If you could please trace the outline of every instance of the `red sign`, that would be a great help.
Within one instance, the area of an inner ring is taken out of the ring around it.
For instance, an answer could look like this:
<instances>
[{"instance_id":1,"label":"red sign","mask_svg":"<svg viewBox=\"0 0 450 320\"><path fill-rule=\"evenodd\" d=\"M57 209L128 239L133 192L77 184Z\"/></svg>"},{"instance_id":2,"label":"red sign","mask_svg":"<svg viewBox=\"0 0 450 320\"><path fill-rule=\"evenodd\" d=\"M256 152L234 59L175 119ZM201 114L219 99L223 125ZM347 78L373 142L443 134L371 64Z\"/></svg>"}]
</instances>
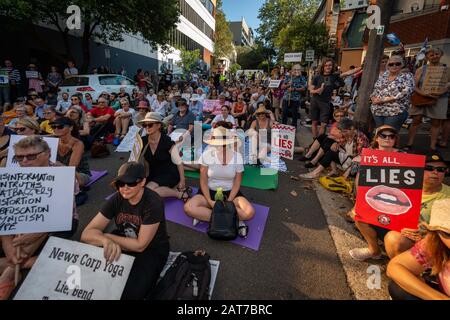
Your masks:
<instances>
[{"instance_id":1,"label":"red sign","mask_svg":"<svg viewBox=\"0 0 450 320\"><path fill-rule=\"evenodd\" d=\"M404 228L417 229L420 215L425 160L425 156L402 153L388 152L378 150L364 149L361 156L358 186L356 204L355 208L356 214L355 220L364 222L391 230L400 231Z\"/></svg>"}]
</instances>

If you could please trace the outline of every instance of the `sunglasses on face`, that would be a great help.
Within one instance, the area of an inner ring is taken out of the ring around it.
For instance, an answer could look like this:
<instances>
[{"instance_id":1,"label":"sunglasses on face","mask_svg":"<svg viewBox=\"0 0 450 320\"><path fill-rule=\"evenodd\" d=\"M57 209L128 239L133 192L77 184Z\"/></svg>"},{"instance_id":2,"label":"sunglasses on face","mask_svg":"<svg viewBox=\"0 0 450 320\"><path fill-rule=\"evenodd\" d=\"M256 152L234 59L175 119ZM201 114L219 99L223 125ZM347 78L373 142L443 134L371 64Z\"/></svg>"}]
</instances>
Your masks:
<instances>
[{"instance_id":1,"label":"sunglasses on face","mask_svg":"<svg viewBox=\"0 0 450 320\"><path fill-rule=\"evenodd\" d=\"M76 98L71 98L71 101L78 101L80 99Z\"/></svg>"},{"instance_id":2,"label":"sunglasses on face","mask_svg":"<svg viewBox=\"0 0 450 320\"><path fill-rule=\"evenodd\" d=\"M153 128L154 125L156 125L156 123L146 123L148 124L143 124L143 127L146 128Z\"/></svg>"},{"instance_id":3,"label":"sunglasses on face","mask_svg":"<svg viewBox=\"0 0 450 320\"><path fill-rule=\"evenodd\" d=\"M396 66L400 66L403 64L399 62L396 63L389 63L388 66L391 67Z\"/></svg>"},{"instance_id":4,"label":"sunglasses on face","mask_svg":"<svg viewBox=\"0 0 450 320\"><path fill-rule=\"evenodd\" d=\"M17 132L23 132L28 128L24 127L19 127L14 130Z\"/></svg>"},{"instance_id":5,"label":"sunglasses on face","mask_svg":"<svg viewBox=\"0 0 450 320\"><path fill-rule=\"evenodd\" d=\"M117 189L119 189L125 187L125 186L129 187L133 188L131 187L135 187L143 180L138 180L136 181L131 183L127 183L120 181L116 181L115 185Z\"/></svg>"},{"instance_id":6,"label":"sunglasses on face","mask_svg":"<svg viewBox=\"0 0 450 320\"><path fill-rule=\"evenodd\" d=\"M447 167L437 167L429 165L426 165L425 167L425 171L427 171L432 172L436 170L439 173L445 173L447 169Z\"/></svg>"},{"instance_id":7,"label":"sunglasses on face","mask_svg":"<svg viewBox=\"0 0 450 320\"><path fill-rule=\"evenodd\" d=\"M22 155L16 155L14 156L14 160L18 162L23 162L25 158L28 160L36 160L39 154L43 153L45 151L42 151L34 154Z\"/></svg>"},{"instance_id":8,"label":"sunglasses on face","mask_svg":"<svg viewBox=\"0 0 450 320\"><path fill-rule=\"evenodd\" d=\"M379 137L383 139L391 139L391 140L395 139L396 135L394 134L387 134L379 133L378 136Z\"/></svg>"},{"instance_id":9,"label":"sunglasses on face","mask_svg":"<svg viewBox=\"0 0 450 320\"><path fill-rule=\"evenodd\" d=\"M61 130L65 128L65 125L51 125L50 127L54 130L58 129Z\"/></svg>"}]
</instances>

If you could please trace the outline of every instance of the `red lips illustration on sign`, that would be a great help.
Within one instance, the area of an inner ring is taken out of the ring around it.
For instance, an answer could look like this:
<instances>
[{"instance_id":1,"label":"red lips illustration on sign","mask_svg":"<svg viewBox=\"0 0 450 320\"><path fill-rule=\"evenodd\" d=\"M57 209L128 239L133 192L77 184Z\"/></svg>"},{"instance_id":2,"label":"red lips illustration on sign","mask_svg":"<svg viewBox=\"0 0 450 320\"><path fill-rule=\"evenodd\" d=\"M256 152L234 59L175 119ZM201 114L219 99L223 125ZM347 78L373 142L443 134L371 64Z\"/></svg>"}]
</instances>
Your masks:
<instances>
[{"instance_id":1,"label":"red lips illustration on sign","mask_svg":"<svg viewBox=\"0 0 450 320\"><path fill-rule=\"evenodd\" d=\"M371 207L379 212L385 213L393 215L400 215L406 213L412 207L412 203L408 197L404 192L399 189L389 187L384 185L380 185L370 189L366 194L366 201Z\"/></svg>"}]
</instances>

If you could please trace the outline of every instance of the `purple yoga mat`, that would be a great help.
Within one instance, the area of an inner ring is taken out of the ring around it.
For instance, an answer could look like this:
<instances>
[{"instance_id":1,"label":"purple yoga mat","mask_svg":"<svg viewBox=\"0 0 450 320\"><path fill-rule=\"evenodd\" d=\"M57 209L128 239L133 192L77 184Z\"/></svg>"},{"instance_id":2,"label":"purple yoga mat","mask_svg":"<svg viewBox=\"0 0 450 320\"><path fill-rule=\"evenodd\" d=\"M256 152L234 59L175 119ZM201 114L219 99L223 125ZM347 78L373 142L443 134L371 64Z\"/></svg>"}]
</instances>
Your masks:
<instances>
[{"instance_id":1,"label":"purple yoga mat","mask_svg":"<svg viewBox=\"0 0 450 320\"><path fill-rule=\"evenodd\" d=\"M248 237L245 239L239 237L230 242L258 251L259 249L268 215L270 208L260 205L252 203L255 209L255 215L252 220L245 222L249 229ZM192 219L185 214L183 201L175 198L165 198L165 214L166 220L182 225L189 228L203 233L207 233L208 223L204 222L199 222L196 227L192 225ZM115 193L114 193L109 196L105 199L109 200ZM194 192L192 193L196 194L198 189L193 188Z\"/></svg>"},{"instance_id":2,"label":"purple yoga mat","mask_svg":"<svg viewBox=\"0 0 450 320\"><path fill-rule=\"evenodd\" d=\"M89 181L86 185L87 188L96 182L100 179L108 174L108 171L95 171L91 170L91 177Z\"/></svg>"}]
</instances>

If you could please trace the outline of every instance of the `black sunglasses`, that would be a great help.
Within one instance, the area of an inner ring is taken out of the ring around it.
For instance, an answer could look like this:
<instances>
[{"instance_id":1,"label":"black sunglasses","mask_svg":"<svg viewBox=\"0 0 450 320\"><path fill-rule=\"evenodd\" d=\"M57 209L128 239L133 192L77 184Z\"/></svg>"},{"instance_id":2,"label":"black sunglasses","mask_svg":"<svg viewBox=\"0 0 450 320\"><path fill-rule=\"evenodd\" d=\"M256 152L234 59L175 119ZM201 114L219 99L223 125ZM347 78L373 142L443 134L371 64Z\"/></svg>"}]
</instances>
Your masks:
<instances>
[{"instance_id":1,"label":"black sunglasses","mask_svg":"<svg viewBox=\"0 0 450 320\"><path fill-rule=\"evenodd\" d=\"M12 158L16 161L19 162L23 162L26 157L29 160L36 160L37 156L40 154L44 152L45 151L41 151L41 152L33 154L23 155L16 155Z\"/></svg>"},{"instance_id":2,"label":"black sunglasses","mask_svg":"<svg viewBox=\"0 0 450 320\"><path fill-rule=\"evenodd\" d=\"M141 125L145 128L151 128L155 125L157 124L155 123L149 123Z\"/></svg>"},{"instance_id":3,"label":"black sunglasses","mask_svg":"<svg viewBox=\"0 0 450 320\"><path fill-rule=\"evenodd\" d=\"M49 126L54 130L57 129L61 130L66 126L64 125L53 125Z\"/></svg>"},{"instance_id":4,"label":"black sunglasses","mask_svg":"<svg viewBox=\"0 0 450 320\"><path fill-rule=\"evenodd\" d=\"M383 139L393 139L391 140L395 139L396 135L394 134L388 134L378 133L378 136Z\"/></svg>"},{"instance_id":5,"label":"black sunglasses","mask_svg":"<svg viewBox=\"0 0 450 320\"><path fill-rule=\"evenodd\" d=\"M388 65L389 67L396 66L400 66L403 64L399 62L396 63L389 63Z\"/></svg>"},{"instance_id":6,"label":"black sunglasses","mask_svg":"<svg viewBox=\"0 0 450 320\"><path fill-rule=\"evenodd\" d=\"M425 168L426 171L430 171L431 172L435 170L440 173L445 173L447 169L447 167L437 167L429 165L426 165Z\"/></svg>"},{"instance_id":7,"label":"black sunglasses","mask_svg":"<svg viewBox=\"0 0 450 320\"><path fill-rule=\"evenodd\" d=\"M127 183L120 181L116 181L115 184L116 188L118 189L122 188L126 186L131 187L135 187L143 180L137 180L137 181L129 183Z\"/></svg>"}]
</instances>

